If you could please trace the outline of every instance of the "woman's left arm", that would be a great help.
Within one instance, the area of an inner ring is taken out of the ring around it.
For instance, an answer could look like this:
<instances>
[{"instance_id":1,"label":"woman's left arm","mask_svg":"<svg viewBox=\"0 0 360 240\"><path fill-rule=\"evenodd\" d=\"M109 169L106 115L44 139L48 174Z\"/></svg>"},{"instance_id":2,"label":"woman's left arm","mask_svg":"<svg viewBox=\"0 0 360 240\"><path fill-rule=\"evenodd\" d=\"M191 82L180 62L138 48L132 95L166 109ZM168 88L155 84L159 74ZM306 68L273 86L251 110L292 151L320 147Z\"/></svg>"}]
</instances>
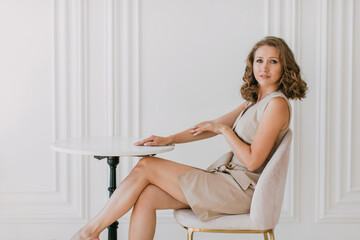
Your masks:
<instances>
[{"instance_id":1,"label":"woman's left arm","mask_svg":"<svg viewBox=\"0 0 360 240\"><path fill-rule=\"evenodd\" d=\"M247 167L249 171L255 171L264 163L271 150L280 131L286 128L289 123L290 117L290 111L287 102L282 98L273 98L268 104L264 112L254 139L250 146L241 140L229 126L208 122L202 123L202 125L198 125L193 131L195 135L205 131L211 131L224 136L238 160L239 160Z\"/></svg>"}]
</instances>

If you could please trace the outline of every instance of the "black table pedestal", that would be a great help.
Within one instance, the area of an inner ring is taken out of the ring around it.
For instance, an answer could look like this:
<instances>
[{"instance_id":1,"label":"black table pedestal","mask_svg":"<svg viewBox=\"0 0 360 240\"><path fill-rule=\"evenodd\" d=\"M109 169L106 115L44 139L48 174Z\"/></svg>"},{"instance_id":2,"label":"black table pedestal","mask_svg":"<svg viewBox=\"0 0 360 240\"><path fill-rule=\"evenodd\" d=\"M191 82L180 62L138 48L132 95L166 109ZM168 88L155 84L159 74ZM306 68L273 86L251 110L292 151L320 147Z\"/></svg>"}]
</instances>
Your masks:
<instances>
[{"instance_id":1,"label":"black table pedestal","mask_svg":"<svg viewBox=\"0 0 360 240\"><path fill-rule=\"evenodd\" d=\"M108 190L109 192L109 198L110 198L112 194L116 189L116 168L119 163L119 157L106 157L100 156L102 157L95 156L96 159L100 160L104 158L107 158L107 162L109 166L110 170L110 178ZM108 240L117 240L117 237L118 221L116 221L108 227Z\"/></svg>"}]
</instances>

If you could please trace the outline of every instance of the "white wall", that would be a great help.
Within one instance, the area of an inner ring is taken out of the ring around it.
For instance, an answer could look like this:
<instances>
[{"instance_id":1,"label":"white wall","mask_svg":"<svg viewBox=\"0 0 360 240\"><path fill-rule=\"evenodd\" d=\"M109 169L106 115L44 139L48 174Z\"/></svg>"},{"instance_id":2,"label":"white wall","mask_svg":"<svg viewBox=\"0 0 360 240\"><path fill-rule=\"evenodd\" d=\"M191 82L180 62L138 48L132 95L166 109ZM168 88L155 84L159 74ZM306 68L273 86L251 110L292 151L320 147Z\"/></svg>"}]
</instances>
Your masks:
<instances>
[{"instance_id":1,"label":"white wall","mask_svg":"<svg viewBox=\"0 0 360 240\"><path fill-rule=\"evenodd\" d=\"M269 34L283 37L293 49L309 87L308 97L304 101L295 103L292 126L295 135L281 220L275 231L277 239L355 239L360 233L360 178L357 173L360 169L358 143L360 139L358 95L360 74L360 50L357 44L360 40L360 2L356 0L331 1L321 0L255 0L109 0L105 1L65 0L48 1L42 0L1 0L0 5L0 82L0 124L0 240L67 240L81 226L94 216L107 200L108 170L104 161L73 155L58 154L50 150L49 145L54 140L73 136L120 135L147 136L151 134L166 135L182 130L200 121L214 118L243 103L239 93L245 58L254 43ZM204 168L229 148L220 136L212 140L177 146L175 151L160 156ZM160 211L156 239L185 239L185 231L174 222L171 211ZM196 239L258 239L262 236L248 236L196 233ZM125 177L137 159L124 159L118 167L119 181ZM126 239L129 215L120 219L119 238ZM101 238L106 239L106 231Z\"/></svg>"}]
</instances>

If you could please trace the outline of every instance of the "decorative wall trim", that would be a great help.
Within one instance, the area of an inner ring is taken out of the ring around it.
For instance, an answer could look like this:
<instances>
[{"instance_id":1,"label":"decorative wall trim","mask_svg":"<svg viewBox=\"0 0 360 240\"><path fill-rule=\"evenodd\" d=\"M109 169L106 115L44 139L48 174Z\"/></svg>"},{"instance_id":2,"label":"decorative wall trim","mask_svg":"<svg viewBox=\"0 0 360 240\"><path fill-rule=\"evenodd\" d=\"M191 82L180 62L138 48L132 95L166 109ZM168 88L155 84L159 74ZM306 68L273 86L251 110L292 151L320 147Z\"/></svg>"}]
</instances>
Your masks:
<instances>
[{"instance_id":1,"label":"decorative wall trim","mask_svg":"<svg viewBox=\"0 0 360 240\"><path fill-rule=\"evenodd\" d=\"M131 27L132 31L132 52L131 57L132 62L131 66L132 86L132 99L131 101L132 105L131 110L132 108L132 120L131 118L132 126L132 133L134 137L142 137L141 124L141 115L140 117L141 109L141 99L140 95L141 83L140 79L141 75L140 70L140 37L140 11L139 0L129 1L133 4L131 9L132 11Z\"/></svg>"},{"instance_id":2,"label":"decorative wall trim","mask_svg":"<svg viewBox=\"0 0 360 240\"><path fill-rule=\"evenodd\" d=\"M349 27L349 38L347 44L350 48L348 52L348 68L349 76L351 80L348 85L347 114L347 129L348 139L352 140L352 128L353 124L352 119L353 100L352 102L353 92L354 70L354 45L355 39L354 41L355 21L355 17L354 2L353 0L349 2L349 15L348 13L349 21L348 25ZM347 176L346 183L347 191L353 193L353 192L360 193L360 188L358 187L356 188L352 186L351 178L352 174L352 161L355 159L352 154L352 144L348 144L347 152L350 154L347 160L347 170L349 174Z\"/></svg>"},{"instance_id":3,"label":"decorative wall trim","mask_svg":"<svg viewBox=\"0 0 360 240\"><path fill-rule=\"evenodd\" d=\"M56 0L54 4L54 63L54 75L52 92L53 100L52 120L53 132L53 140L67 137L88 135L88 108L87 104L88 92L87 54L88 50L87 39L88 6L86 0L69 1L63 0ZM53 190L46 192L3 193L1 197L2 206L6 206L0 217L0 223L45 223L52 222L57 223L82 222L88 219L89 213L88 193L89 189L88 182L89 170L88 161L65 154L53 153L52 158L54 162L53 175Z\"/></svg>"},{"instance_id":4,"label":"decorative wall trim","mask_svg":"<svg viewBox=\"0 0 360 240\"><path fill-rule=\"evenodd\" d=\"M127 0L123 1L115 0L107 0L106 4L107 8L107 12L106 16L107 22L106 36L107 40L107 77L108 87L107 91L108 95L108 136L132 136L132 103L131 101L133 88L132 85L133 76L132 65L132 46L132 33L133 29L132 22L132 11L133 5L132 1Z\"/></svg>"},{"instance_id":5,"label":"decorative wall trim","mask_svg":"<svg viewBox=\"0 0 360 240\"><path fill-rule=\"evenodd\" d=\"M299 43L300 33L301 5L298 0L284 1L286 0L265 0L264 3L265 14L264 31L264 35L266 36L270 35L277 36L284 38L290 46L296 57L299 63L301 60ZM297 200L299 195L299 153L300 155L299 144L301 142L299 124L299 108L297 102L292 102L292 118L291 127L294 133L293 141L291 149L290 160L284 199L280 222L288 222L299 221L299 204Z\"/></svg>"},{"instance_id":6,"label":"decorative wall trim","mask_svg":"<svg viewBox=\"0 0 360 240\"><path fill-rule=\"evenodd\" d=\"M116 131L115 123L117 122L115 118L116 114L115 113L115 104L116 104L114 91L115 93L116 89L115 74L114 68L116 63L114 55L115 53L115 42L116 42L114 30L114 26L116 23L114 15L114 4L115 6L114 0L107 0L106 3L106 67L107 89L107 122L108 126L107 128L108 136L113 136Z\"/></svg>"},{"instance_id":7,"label":"decorative wall trim","mask_svg":"<svg viewBox=\"0 0 360 240\"><path fill-rule=\"evenodd\" d=\"M353 55L354 39L353 35L354 27L354 0L342 1L328 1L322 0L319 4L319 8L320 12L319 16L318 57L318 66L317 105L317 125L316 147L318 159L316 169L317 173L316 210L315 222L352 222L356 223L360 222L360 192L351 188L351 164L354 159L352 155L352 125L353 69Z\"/></svg>"}]
</instances>

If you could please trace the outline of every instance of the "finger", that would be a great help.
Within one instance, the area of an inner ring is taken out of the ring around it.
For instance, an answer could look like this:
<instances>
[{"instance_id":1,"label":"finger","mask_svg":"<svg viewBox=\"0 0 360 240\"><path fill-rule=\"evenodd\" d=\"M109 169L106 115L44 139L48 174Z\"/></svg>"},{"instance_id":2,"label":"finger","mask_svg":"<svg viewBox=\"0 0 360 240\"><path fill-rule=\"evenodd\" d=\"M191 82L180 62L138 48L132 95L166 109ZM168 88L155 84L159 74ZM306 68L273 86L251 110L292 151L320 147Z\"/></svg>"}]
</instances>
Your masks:
<instances>
[{"instance_id":1,"label":"finger","mask_svg":"<svg viewBox=\"0 0 360 240\"><path fill-rule=\"evenodd\" d=\"M140 146L138 145L143 145L144 141L145 140L141 140L137 142L135 142L135 145Z\"/></svg>"},{"instance_id":2,"label":"finger","mask_svg":"<svg viewBox=\"0 0 360 240\"><path fill-rule=\"evenodd\" d=\"M136 145L144 145L144 143L151 141L152 141L153 136L149 137L140 141L137 142Z\"/></svg>"},{"instance_id":3,"label":"finger","mask_svg":"<svg viewBox=\"0 0 360 240\"><path fill-rule=\"evenodd\" d=\"M203 132L197 132L192 135L195 136L196 136L202 133Z\"/></svg>"},{"instance_id":4,"label":"finger","mask_svg":"<svg viewBox=\"0 0 360 240\"><path fill-rule=\"evenodd\" d=\"M153 141L150 142L147 142L143 145L146 146L154 146L158 144Z\"/></svg>"},{"instance_id":5,"label":"finger","mask_svg":"<svg viewBox=\"0 0 360 240\"><path fill-rule=\"evenodd\" d=\"M204 130L203 130L199 128L197 129L196 130L193 134L193 136L196 136L204 132Z\"/></svg>"},{"instance_id":6,"label":"finger","mask_svg":"<svg viewBox=\"0 0 360 240\"><path fill-rule=\"evenodd\" d=\"M199 127L197 127L199 126L195 127L189 132L193 133L197 131L198 131Z\"/></svg>"},{"instance_id":7,"label":"finger","mask_svg":"<svg viewBox=\"0 0 360 240\"><path fill-rule=\"evenodd\" d=\"M142 146L146 144L148 142L144 141L141 141L143 142L139 142L135 143L135 145L140 146Z\"/></svg>"},{"instance_id":8,"label":"finger","mask_svg":"<svg viewBox=\"0 0 360 240\"><path fill-rule=\"evenodd\" d=\"M143 140L136 142L135 145L140 146L144 144L145 140Z\"/></svg>"}]
</instances>

